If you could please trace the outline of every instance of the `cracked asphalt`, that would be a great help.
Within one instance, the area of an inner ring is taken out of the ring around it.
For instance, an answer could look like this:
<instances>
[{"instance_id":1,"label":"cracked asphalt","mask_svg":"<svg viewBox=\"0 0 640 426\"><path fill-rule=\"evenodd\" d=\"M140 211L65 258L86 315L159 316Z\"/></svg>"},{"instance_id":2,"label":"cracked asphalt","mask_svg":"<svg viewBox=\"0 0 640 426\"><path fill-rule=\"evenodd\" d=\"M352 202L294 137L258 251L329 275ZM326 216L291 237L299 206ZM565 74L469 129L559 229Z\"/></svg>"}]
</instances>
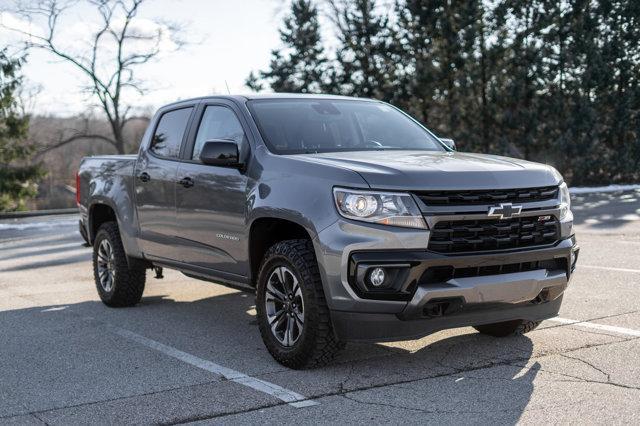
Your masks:
<instances>
[{"instance_id":1,"label":"cracked asphalt","mask_svg":"<svg viewBox=\"0 0 640 426\"><path fill-rule=\"evenodd\" d=\"M378 344L350 344L333 365L320 369L304 371L287 370L272 360L262 344L256 325L253 295L166 271L164 280L156 280L149 274L143 302L135 308L109 309L100 303L94 287L90 263L91 249L82 246L74 215L0 221L0 424L200 423L205 424L339 423L592 424L640 424L640 192L625 192L574 196L575 229L581 248L578 269L567 291L558 320L545 321L540 328L522 337L499 339L482 336L470 328L443 331L418 340ZM273 390L275 385L306 399L300 409Z\"/></svg>"}]
</instances>

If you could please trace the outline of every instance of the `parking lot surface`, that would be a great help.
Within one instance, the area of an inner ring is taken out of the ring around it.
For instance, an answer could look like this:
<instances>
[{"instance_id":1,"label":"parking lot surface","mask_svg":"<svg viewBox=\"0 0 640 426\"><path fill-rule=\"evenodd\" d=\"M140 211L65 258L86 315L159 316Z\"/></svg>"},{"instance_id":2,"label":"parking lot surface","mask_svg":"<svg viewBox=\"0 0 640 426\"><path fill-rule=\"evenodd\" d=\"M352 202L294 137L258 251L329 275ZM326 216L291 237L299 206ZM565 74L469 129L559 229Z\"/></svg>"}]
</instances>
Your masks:
<instances>
[{"instance_id":1,"label":"parking lot surface","mask_svg":"<svg viewBox=\"0 0 640 426\"><path fill-rule=\"evenodd\" d=\"M177 272L165 270L165 278L157 281L149 272L143 302L134 308L112 309L100 303L93 283L90 248L84 247L77 231L77 217L72 215L0 220L0 424L175 423L197 422L205 424L268 423L431 423L510 424L573 423L640 424L640 192L629 192L581 195L574 197L576 231L581 250L578 268L565 296L560 316L523 337L498 339L480 335L471 328L443 331L418 340L378 344L350 344L333 365L319 369L296 371L282 367L269 356L261 341L255 321L254 295L186 277Z\"/></svg>"}]
</instances>

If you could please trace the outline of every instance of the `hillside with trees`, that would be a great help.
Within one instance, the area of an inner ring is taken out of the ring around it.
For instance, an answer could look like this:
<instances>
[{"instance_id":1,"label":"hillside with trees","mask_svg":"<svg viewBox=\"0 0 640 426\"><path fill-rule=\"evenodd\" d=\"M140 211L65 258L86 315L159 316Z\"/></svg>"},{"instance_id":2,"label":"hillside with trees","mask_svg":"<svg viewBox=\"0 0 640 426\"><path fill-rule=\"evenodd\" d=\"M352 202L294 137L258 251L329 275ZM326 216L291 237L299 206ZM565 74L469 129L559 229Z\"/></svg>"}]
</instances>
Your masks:
<instances>
[{"instance_id":1,"label":"hillside with trees","mask_svg":"<svg viewBox=\"0 0 640 426\"><path fill-rule=\"evenodd\" d=\"M46 175L39 180L37 194L27 204L27 209L51 209L75 207L75 174L83 157L93 155L118 154L116 149L107 139L112 135L110 123L96 113L77 116L63 117L35 115L31 118L26 142L34 147L31 156L32 160L40 164L43 170L47 171ZM126 154L136 152L148 123L150 112L129 122L122 133L124 144L123 149Z\"/></svg>"},{"instance_id":2,"label":"hillside with trees","mask_svg":"<svg viewBox=\"0 0 640 426\"><path fill-rule=\"evenodd\" d=\"M145 105L137 104L130 99L141 100L151 87L148 80L139 72L142 66L156 59L162 52L163 46L171 45L174 51L180 49L184 43L180 36L180 29L168 20L146 20L139 26L139 10L149 2L142 0L108 1L25 0L15 3L14 7L1 7L0 12L8 11L40 26L17 26L0 22L0 28L23 37L24 42L18 51L23 52L39 51L46 52L49 58L69 66L77 75L88 98L87 112L75 117L37 116L32 118L30 125L28 116L13 131L0 154L2 163L19 159L40 164L45 173L25 175L27 169L6 168L3 163L2 173L13 173L14 180L4 180L0 189L0 200L11 197L10 204L0 201L0 211L16 209L45 209L71 207L75 206L75 173L82 157L97 154L121 154L135 152L151 114ZM87 38L69 43L61 39L60 34L78 6L93 12L96 21L88 21ZM1 59L9 71L0 83L2 92L15 90L21 81L17 79L11 80L13 70L19 68L22 59L8 59L3 52ZM15 111L11 105L7 111Z\"/></svg>"}]
</instances>

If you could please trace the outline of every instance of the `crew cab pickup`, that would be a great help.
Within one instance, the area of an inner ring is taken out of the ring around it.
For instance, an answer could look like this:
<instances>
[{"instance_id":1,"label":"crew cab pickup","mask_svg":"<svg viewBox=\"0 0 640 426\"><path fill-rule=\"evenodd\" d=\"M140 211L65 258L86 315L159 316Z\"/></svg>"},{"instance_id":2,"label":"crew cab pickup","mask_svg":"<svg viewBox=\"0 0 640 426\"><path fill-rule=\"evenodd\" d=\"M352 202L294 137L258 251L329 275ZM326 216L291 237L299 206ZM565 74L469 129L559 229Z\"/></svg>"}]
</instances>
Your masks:
<instances>
[{"instance_id":1,"label":"crew cab pickup","mask_svg":"<svg viewBox=\"0 0 640 426\"><path fill-rule=\"evenodd\" d=\"M505 157L456 152L453 141L439 138L405 113L384 102L335 96L275 95L203 97L162 106L151 121L136 156L103 156L83 158L78 174L77 199L81 215L80 230L93 247L93 272L99 297L109 306L132 306L142 299L147 269L171 268L200 279L255 291L257 320L264 345L277 361L294 369L328 363L345 342L395 340L420 337L439 330L470 325L492 337L524 333L557 314L578 256L567 185L554 167Z\"/></svg>"}]
</instances>

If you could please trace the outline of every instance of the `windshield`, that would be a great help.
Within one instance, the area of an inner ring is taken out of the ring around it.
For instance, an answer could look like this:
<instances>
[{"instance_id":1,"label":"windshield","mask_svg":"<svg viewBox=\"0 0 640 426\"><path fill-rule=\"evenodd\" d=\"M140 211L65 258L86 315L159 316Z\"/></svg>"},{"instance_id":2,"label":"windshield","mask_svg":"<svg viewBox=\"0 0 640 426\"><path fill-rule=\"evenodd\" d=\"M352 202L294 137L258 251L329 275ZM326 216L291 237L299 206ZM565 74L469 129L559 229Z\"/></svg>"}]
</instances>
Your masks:
<instances>
[{"instance_id":1,"label":"windshield","mask_svg":"<svg viewBox=\"0 0 640 426\"><path fill-rule=\"evenodd\" d=\"M291 154L344 151L393 150L414 150L445 151L442 145L426 130L403 113L385 103L351 100L315 99L260 99L248 101L248 106L270 151L279 154Z\"/></svg>"}]
</instances>

